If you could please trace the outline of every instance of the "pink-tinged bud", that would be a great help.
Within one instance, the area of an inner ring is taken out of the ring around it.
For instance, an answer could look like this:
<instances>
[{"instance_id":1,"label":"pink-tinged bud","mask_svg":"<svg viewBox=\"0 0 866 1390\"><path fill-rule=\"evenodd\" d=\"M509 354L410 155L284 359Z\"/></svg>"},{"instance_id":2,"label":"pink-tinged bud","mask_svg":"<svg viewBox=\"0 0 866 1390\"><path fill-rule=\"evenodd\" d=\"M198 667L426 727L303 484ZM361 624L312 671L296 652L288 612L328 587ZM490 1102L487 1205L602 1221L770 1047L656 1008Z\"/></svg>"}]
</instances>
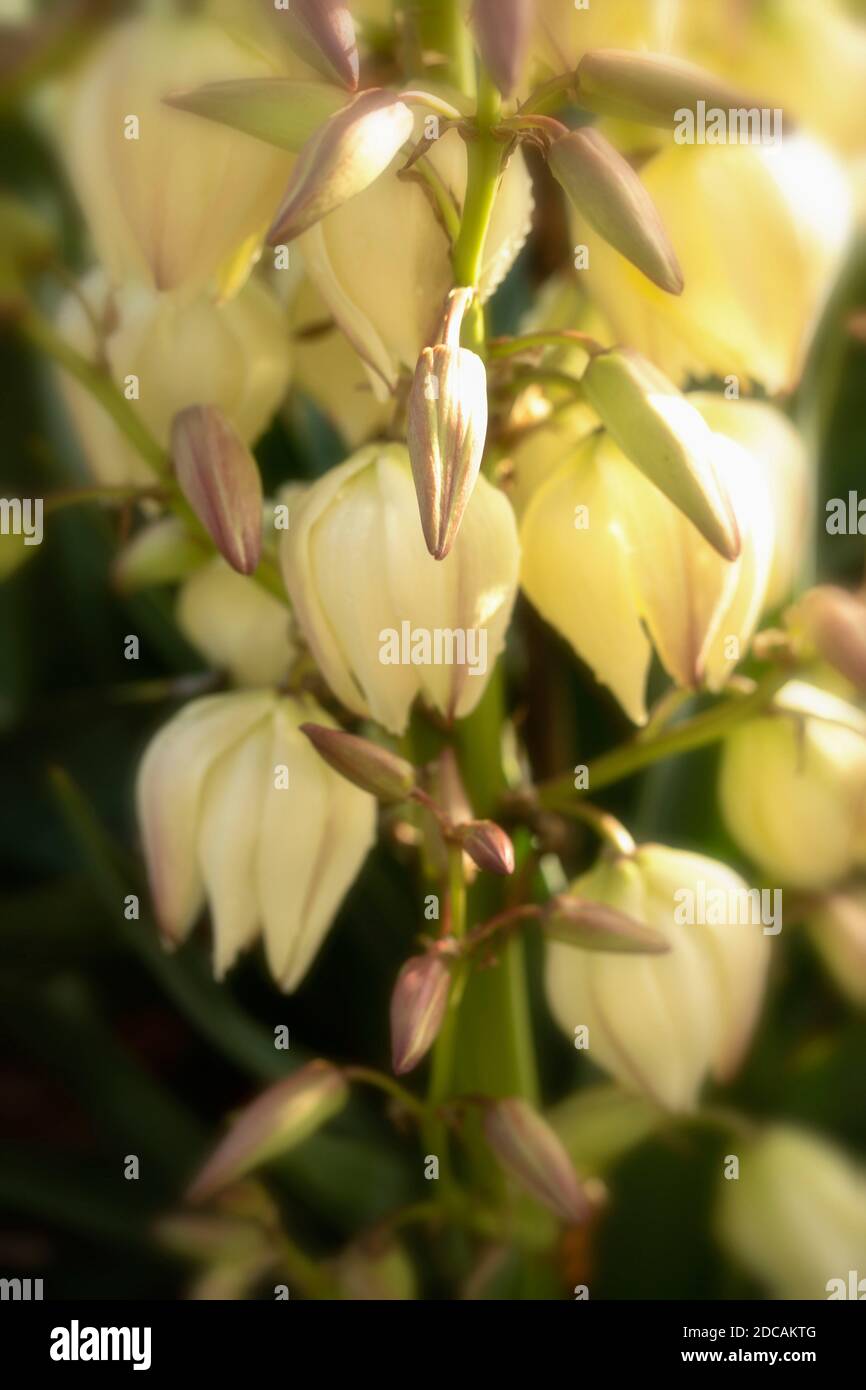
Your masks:
<instances>
[{"instance_id":1,"label":"pink-tinged bud","mask_svg":"<svg viewBox=\"0 0 866 1390\"><path fill-rule=\"evenodd\" d=\"M290 241L338 207L367 188L383 173L399 150L412 134L413 114L395 93L380 88L364 92L330 118L306 144L299 155L281 204L266 239L272 245Z\"/></svg>"},{"instance_id":2,"label":"pink-tinged bud","mask_svg":"<svg viewBox=\"0 0 866 1390\"><path fill-rule=\"evenodd\" d=\"M289 1077L266 1090L236 1116L228 1132L195 1178L187 1193L188 1202L198 1203L206 1200L254 1169L297 1146L326 1123L342 1109L348 1097L349 1087L341 1072L327 1061L317 1060L302 1067Z\"/></svg>"},{"instance_id":3,"label":"pink-tinged bud","mask_svg":"<svg viewBox=\"0 0 866 1390\"><path fill-rule=\"evenodd\" d=\"M667 292L678 295L684 288L682 270L658 212L643 184L631 166L599 132L591 127L584 127L562 136L552 144L548 157L550 169L581 216L585 217L598 233L654 283Z\"/></svg>"},{"instance_id":4,"label":"pink-tinged bud","mask_svg":"<svg viewBox=\"0 0 866 1390\"><path fill-rule=\"evenodd\" d=\"M336 771L350 782L384 802L400 802L407 799L416 785L415 769L410 763L377 744L342 730L305 722L300 727L322 758Z\"/></svg>"},{"instance_id":5,"label":"pink-tinged bud","mask_svg":"<svg viewBox=\"0 0 866 1390\"><path fill-rule=\"evenodd\" d=\"M670 947L661 932L603 903L590 901L566 894L554 896L546 905L542 917L542 927L546 934L556 940L591 951L645 954L660 954L669 951Z\"/></svg>"},{"instance_id":6,"label":"pink-tinged bud","mask_svg":"<svg viewBox=\"0 0 866 1390\"><path fill-rule=\"evenodd\" d=\"M171 457L180 489L226 561L238 572L249 575L258 567L262 549L262 515L263 499L260 475L255 460L223 413L216 406L190 406L174 416L171 432Z\"/></svg>"},{"instance_id":7,"label":"pink-tinged bud","mask_svg":"<svg viewBox=\"0 0 866 1390\"><path fill-rule=\"evenodd\" d=\"M499 875L509 875L513 873L515 863L513 846L509 837L501 827L489 820L481 820L468 822L455 828L455 837L465 852L480 869Z\"/></svg>"},{"instance_id":8,"label":"pink-tinged bud","mask_svg":"<svg viewBox=\"0 0 866 1390\"><path fill-rule=\"evenodd\" d=\"M456 537L479 472L485 445L488 418L486 372L482 360L472 351L445 343L424 349L418 359L408 405L407 437L423 532L429 552L439 561L448 554Z\"/></svg>"},{"instance_id":9,"label":"pink-tinged bud","mask_svg":"<svg viewBox=\"0 0 866 1390\"><path fill-rule=\"evenodd\" d=\"M471 15L477 46L483 62L500 92L507 99L518 84L525 61L531 35L533 15L533 0L475 0Z\"/></svg>"},{"instance_id":10,"label":"pink-tinged bud","mask_svg":"<svg viewBox=\"0 0 866 1390\"><path fill-rule=\"evenodd\" d=\"M664 128L675 126L680 111L697 111L698 102L725 110L756 107L759 103L695 64L664 55L617 49L599 49L586 53L577 67L577 100L582 107L595 113Z\"/></svg>"},{"instance_id":11,"label":"pink-tinged bud","mask_svg":"<svg viewBox=\"0 0 866 1390\"><path fill-rule=\"evenodd\" d=\"M357 90L359 75L359 60L353 21L347 6L338 0L287 0L287 4L277 4L274 8L285 30L289 42L301 58L327 78L335 78L351 91Z\"/></svg>"},{"instance_id":12,"label":"pink-tinged bud","mask_svg":"<svg viewBox=\"0 0 866 1390\"><path fill-rule=\"evenodd\" d=\"M450 972L438 954L431 953L409 959L399 973L392 996L390 1009L392 1064L395 1074L402 1075L414 1069L430 1049L439 1033L447 1005L450 986Z\"/></svg>"},{"instance_id":13,"label":"pink-tinged bud","mask_svg":"<svg viewBox=\"0 0 866 1390\"><path fill-rule=\"evenodd\" d=\"M567 1152L555 1132L529 1104L521 1098L511 1097L491 1103L484 1111L484 1130L487 1140L504 1170L538 1201L569 1225L582 1223L589 1216L591 1208Z\"/></svg>"},{"instance_id":14,"label":"pink-tinged bud","mask_svg":"<svg viewBox=\"0 0 866 1390\"><path fill-rule=\"evenodd\" d=\"M866 603L860 596L830 585L814 588L803 597L796 610L806 632L821 657L861 691L866 692Z\"/></svg>"}]
</instances>

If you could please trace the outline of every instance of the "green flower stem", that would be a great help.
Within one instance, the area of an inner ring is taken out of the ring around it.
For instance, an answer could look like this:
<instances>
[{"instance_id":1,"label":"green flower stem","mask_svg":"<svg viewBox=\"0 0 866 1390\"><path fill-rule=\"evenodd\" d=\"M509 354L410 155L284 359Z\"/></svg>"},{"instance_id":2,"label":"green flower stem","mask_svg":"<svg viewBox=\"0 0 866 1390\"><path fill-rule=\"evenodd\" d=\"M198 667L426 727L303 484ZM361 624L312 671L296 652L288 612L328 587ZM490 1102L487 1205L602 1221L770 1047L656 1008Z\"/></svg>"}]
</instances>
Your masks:
<instances>
[{"instance_id":1,"label":"green flower stem","mask_svg":"<svg viewBox=\"0 0 866 1390\"><path fill-rule=\"evenodd\" d=\"M704 747L720 740L741 723L764 712L778 691L791 677L791 671L776 669L766 675L749 694L735 697L683 723L667 728L648 738L639 736L628 743L601 756L588 766L587 785L594 792L618 782L663 759ZM574 809L575 799L581 792L575 789L573 774L569 773L541 784L537 789L538 803L545 809L568 813Z\"/></svg>"},{"instance_id":2,"label":"green flower stem","mask_svg":"<svg viewBox=\"0 0 866 1390\"><path fill-rule=\"evenodd\" d=\"M498 118L500 103L499 94L488 75L482 72L480 78L476 120L478 133L469 140L467 187L460 232L453 253L453 265L456 284L477 289L479 285L485 244L500 177L503 146L491 133ZM484 350L485 334L482 305L476 299L464 322L464 342L477 351Z\"/></svg>"},{"instance_id":3,"label":"green flower stem","mask_svg":"<svg viewBox=\"0 0 866 1390\"><path fill-rule=\"evenodd\" d=\"M392 1078L382 1073L367 1067L351 1065L342 1069L347 1080L371 1086L385 1093L418 1119L423 1119L425 1115L425 1108L415 1096Z\"/></svg>"},{"instance_id":4,"label":"green flower stem","mask_svg":"<svg viewBox=\"0 0 866 1390\"><path fill-rule=\"evenodd\" d=\"M443 54L443 65L434 67L425 62L422 67L433 72L435 76L470 96L474 95L475 79L472 44L461 0L403 0L408 32L416 38L421 54Z\"/></svg>"},{"instance_id":5,"label":"green flower stem","mask_svg":"<svg viewBox=\"0 0 866 1390\"><path fill-rule=\"evenodd\" d=\"M94 365L72 347L35 308L30 308L20 325L27 339L41 352L53 359L82 384L102 406L130 443L160 478L170 479L170 470L167 455L147 429L107 372Z\"/></svg>"},{"instance_id":6,"label":"green flower stem","mask_svg":"<svg viewBox=\"0 0 866 1390\"><path fill-rule=\"evenodd\" d=\"M512 337L492 339L488 345L488 353L491 358L502 358L522 353L535 348L552 346L569 348L580 347L592 357L606 351L602 344L589 335L577 330L560 330L558 331L543 331Z\"/></svg>"}]
</instances>

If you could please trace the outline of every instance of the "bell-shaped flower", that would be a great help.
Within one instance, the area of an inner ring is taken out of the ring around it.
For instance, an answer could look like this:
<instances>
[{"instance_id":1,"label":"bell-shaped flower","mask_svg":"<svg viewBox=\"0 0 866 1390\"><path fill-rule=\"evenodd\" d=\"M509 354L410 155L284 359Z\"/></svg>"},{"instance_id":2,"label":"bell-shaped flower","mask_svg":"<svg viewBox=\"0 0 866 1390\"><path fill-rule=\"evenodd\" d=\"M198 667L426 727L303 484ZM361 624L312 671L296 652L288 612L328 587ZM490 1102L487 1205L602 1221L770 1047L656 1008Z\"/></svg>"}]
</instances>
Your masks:
<instances>
[{"instance_id":1,"label":"bell-shaped flower","mask_svg":"<svg viewBox=\"0 0 866 1390\"><path fill-rule=\"evenodd\" d=\"M291 167L291 157L273 146L166 104L165 97L212 81L271 78L282 70L258 48L202 17L147 16L110 27L75 75L62 124L62 144L73 187L82 206L98 256L116 283L136 281L155 289L194 292L212 284L246 245L248 262L261 241Z\"/></svg>"},{"instance_id":2,"label":"bell-shaped flower","mask_svg":"<svg viewBox=\"0 0 866 1390\"><path fill-rule=\"evenodd\" d=\"M731 563L720 556L677 508L629 462L606 433L586 437L533 494L521 522L522 586L536 608L566 639L637 724L646 721L645 692L653 647L672 678L683 687L721 688L745 652L764 603L773 550L773 520L766 485L747 454L724 435L707 434L713 467L732 504L741 541L740 556Z\"/></svg>"},{"instance_id":3,"label":"bell-shaped flower","mask_svg":"<svg viewBox=\"0 0 866 1390\"><path fill-rule=\"evenodd\" d=\"M777 695L772 711L733 730L725 742L720 771L720 802L726 825L741 849L766 873L784 885L807 890L829 887L866 862L866 715L835 695L800 681L791 682Z\"/></svg>"},{"instance_id":4,"label":"bell-shaped flower","mask_svg":"<svg viewBox=\"0 0 866 1390\"><path fill-rule=\"evenodd\" d=\"M215 974L221 979L242 951L261 935L270 971L281 988L291 992L302 981L375 836L375 800L344 780L321 760L299 728L306 720L327 725L329 717L309 698L282 697L268 690L209 696L190 703L158 732L146 751L136 782L138 813L156 915L164 938L177 945L187 937L207 901L211 911Z\"/></svg>"},{"instance_id":5,"label":"bell-shaped flower","mask_svg":"<svg viewBox=\"0 0 866 1390\"><path fill-rule=\"evenodd\" d=\"M863 1299L866 1295L866 1276L863 1271L866 1252L866 1172L838 1147L808 1130L780 1125L769 1128L739 1149L739 1178L723 1182L715 1229L723 1246L774 1298L801 1300Z\"/></svg>"},{"instance_id":6,"label":"bell-shaped flower","mask_svg":"<svg viewBox=\"0 0 866 1390\"><path fill-rule=\"evenodd\" d=\"M585 285L610 323L616 340L630 344L680 384L687 376L739 377L742 386L757 381L773 394L796 386L818 317L831 289L847 245L851 218L850 193L844 172L828 151L802 134L776 144L666 145L641 168L641 181L656 208L683 271L684 291L673 297L651 283L600 237L586 218L573 214L574 241L589 248Z\"/></svg>"},{"instance_id":7,"label":"bell-shaped flower","mask_svg":"<svg viewBox=\"0 0 866 1390\"><path fill-rule=\"evenodd\" d=\"M403 732L418 694L448 719L465 717L478 704L503 645L516 591L519 556L516 527L510 504L483 476L478 479L450 554L438 562L428 553L420 523L408 452L402 445L370 445L316 482L305 494L280 545L283 571L299 626L329 686L348 709L376 720L393 733Z\"/></svg>"},{"instance_id":8,"label":"bell-shaped flower","mask_svg":"<svg viewBox=\"0 0 866 1390\"><path fill-rule=\"evenodd\" d=\"M670 948L665 953L631 954L582 949L556 941L547 946L545 991L559 1027L577 1040L576 1028L590 1058L626 1087L676 1111L692 1109L707 1075L723 1080L735 1071L748 1044L762 1000L770 944L760 920L754 921L752 897L741 878L718 861L658 845L645 845L633 857L605 858L573 884L569 892L579 898L611 907L661 934Z\"/></svg>"},{"instance_id":9,"label":"bell-shaped flower","mask_svg":"<svg viewBox=\"0 0 866 1390\"><path fill-rule=\"evenodd\" d=\"M269 422L287 388L290 371L290 343L284 315L276 298L262 284L251 280L235 298L220 306L202 294L192 300L131 285L113 291L103 271L94 269L80 287L89 314L78 296L70 293L61 304L56 326L64 338L89 360L96 360L101 346L114 381L159 444L168 447L174 415L193 405L206 404L219 407L245 444L252 444ZM111 485L154 483L153 472L85 388L64 372L58 379L93 474L100 482Z\"/></svg>"},{"instance_id":10,"label":"bell-shaped flower","mask_svg":"<svg viewBox=\"0 0 866 1390\"><path fill-rule=\"evenodd\" d=\"M450 242L428 190L414 180L399 179L398 172L405 159L401 154L371 186L328 215L297 240L306 270L332 315L369 368L374 389L383 400L396 384L401 369L413 373L421 351L434 340L445 299L453 284ZM490 296L502 280L528 236L532 207L531 182L520 151L513 154L499 186L486 239L479 292L483 300ZM466 148L457 130L444 131L426 154L450 201L462 207L466 184ZM417 123L416 135L423 133L423 123Z\"/></svg>"}]
</instances>

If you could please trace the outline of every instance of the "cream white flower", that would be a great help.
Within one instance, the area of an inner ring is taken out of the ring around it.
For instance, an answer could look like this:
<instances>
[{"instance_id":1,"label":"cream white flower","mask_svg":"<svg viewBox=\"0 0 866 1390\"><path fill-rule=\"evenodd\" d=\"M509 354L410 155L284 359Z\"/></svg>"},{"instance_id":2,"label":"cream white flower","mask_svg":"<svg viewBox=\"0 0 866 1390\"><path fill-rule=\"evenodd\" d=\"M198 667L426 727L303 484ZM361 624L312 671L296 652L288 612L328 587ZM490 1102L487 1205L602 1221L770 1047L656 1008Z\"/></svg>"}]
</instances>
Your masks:
<instances>
[{"instance_id":1,"label":"cream white flower","mask_svg":"<svg viewBox=\"0 0 866 1390\"><path fill-rule=\"evenodd\" d=\"M760 924L743 923L742 897L748 890L740 877L722 864L702 856L655 845L645 845L631 858L604 859L571 886L570 894L609 906L659 931L671 947L666 954L631 955L584 950L555 941L546 948L546 992L556 1022L570 1037L582 1024L588 1028L588 1056L630 1090L644 1093L670 1110L692 1109L708 1073L723 1081L736 1069L750 1038L762 1000L770 943ZM715 910L701 922L700 902L713 903L713 894L721 894L731 913L718 925ZM681 921L689 892L694 895L695 922Z\"/></svg>"},{"instance_id":2,"label":"cream white flower","mask_svg":"<svg viewBox=\"0 0 866 1390\"><path fill-rule=\"evenodd\" d=\"M298 728L303 722L331 723L313 700L257 691L211 696L192 702L159 731L144 755L137 782L138 815L158 921L166 938L177 944L187 937L207 900L211 910L216 976L222 977L241 952L261 934L270 971L283 990L295 990L308 969L375 836L375 801L329 769Z\"/></svg>"},{"instance_id":3,"label":"cream white flower","mask_svg":"<svg viewBox=\"0 0 866 1390\"><path fill-rule=\"evenodd\" d=\"M185 580L178 593L175 612L179 629L213 667L226 671L238 686L257 687L276 685L285 677L296 650L292 639L293 621L288 607L254 580L237 573L219 557L214 557Z\"/></svg>"},{"instance_id":4,"label":"cream white flower","mask_svg":"<svg viewBox=\"0 0 866 1390\"><path fill-rule=\"evenodd\" d=\"M863 1298L866 1293L866 1275L866 1172L834 1145L807 1130L781 1125L769 1129L741 1149L739 1179L723 1182L716 1229L725 1248L776 1298L791 1299Z\"/></svg>"},{"instance_id":5,"label":"cream white flower","mask_svg":"<svg viewBox=\"0 0 866 1390\"><path fill-rule=\"evenodd\" d=\"M856 884L848 890L831 893L820 899L809 917L807 924L811 940L840 991L860 1008L866 1008L866 886Z\"/></svg>"},{"instance_id":6,"label":"cream white flower","mask_svg":"<svg viewBox=\"0 0 866 1390\"><path fill-rule=\"evenodd\" d=\"M687 376L738 376L743 382L758 381L772 394L795 387L816 324L846 250L851 220L851 194L841 167L823 147L801 134L776 145L667 145L641 169L641 179L660 214L683 271L685 290L675 297L655 287L575 214L574 237L590 251L585 285L609 321L617 339L630 344L680 384Z\"/></svg>"},{"instance_id":7,"label":"cream white flower","mask_svg":"<svg viewBox=\"0 0 866 1390\"><path fill-rule=\"evenodd\" d=\"M452 551L442 562L429 556L422 532L408 454L402 445L371 445L317 481L304 496L281 543L283 571L298 623L331 689L349 710L370 716L393 732L404 731L414 699L418 695L447 717L464 717L478 704L502 647L515 596L519 557L515 520L509 502L481 476L478 480Z\"/></svg>"},{"instance_id":8,"label":"cream white flower","mask_svg":"<svg viewBox=\"0 0 866 1390\"><path fill-rule=\"evenodd\" d=\"M374 394L368 374L360 358L334 320L327 305L310 281L304 277L291 300L293 386L310 397L324 413L349 447L354 449L381 431L393 414L393 400L382 401Z\"/></svg>"},{"instance_id":9,"label":"cream white flower","mask_svg":"<svg viewBox=\"0 0 866 1390\"><path fill-rule=\"evenodd\" d=\"M844 700L798 680L787 684L775 699L776 712L736 728L725 742L720 773L720 803L728 829L741 848L762 870L784 884L806 889L829 887L866 861L866 715Z\"/></svg>"},{"instance_id":10,"label":"cream white flower","mask_svg":"<svg viewBox=\"0 0 866 1390\"><path fill-rule=\"evenodd\" d=\"M148 16L113 26L76 75L62 122L62 143L73 186L83 207L98 256L115 282L137 281L159 290L199 291L211 284L246 244L248 261L264 234L291 167L291 157L274 146L164 104L164 96L217 80L271 77L282 71L265 53L206 20L192 17Z\"/></svg>"},{"instance_id":11,"label":"cream white flower","mask_svg":"<svg viewBox=\"0 0 866 1390\"><path fill-rule=\"evenodd\" d=\"M433 340L453 278L448 238L427 196L417 183L396 177L405 157L401 155L373 185L305 233L297 242L309 276L347 337L370 369L372 385L381 399L396 385L401 367L413 372L421 349ZM528 235L532 208L531 184L521 153L513 155L501 181L486 241L480 289L483 299L492 294L509 269ZM460 135L452 130L439 137L427 155L454 202L462 204L466 181L466 149Z\"/></svg>"},{"instance_id":12,"label":"cream white flower","mask_svg":"<svg viewBox=\"0 0 866 1390\"><path fill-rule=\"evenodd\" d=\"M789 596L806 559L809 529L814 505L814 477L804 440L785 415L768 403L747 399L729 399L718 393L690 392L687 398L700 412L712 429L734 441L747 451L768 485L774 524L774 543L772 563L764 603L765 610L773 610Z\"/></svg>"},{"instance_id":13,"label":"cream white flower","mask_svg":"<svg viewBox=\"0 0 866 1390\"><path fill-rule=\"evenodd\" d=\"M720 689L743 655L764 604L773 550L773 522L767 489L748 455L723 434L708 434L715 468L732 501L743 544L739 558L730 563L717 554L684 516L631 464L606 434L598 432L584 439L534 493L521 522L522 586L537 609L569 642L637 724L646 720L645 691L653 644L665 668L679 685Z\"/></svg>"},{"instance_id":14,"label":"cream white flower","mask_svg":"<svg viewBox=\"0 0 866 1390\"><path fill-rule=\"evenodd\" d=\"M193 404L216 405L223 411L245 443L252 444L268 423L287 388L290 373L289 336L279 301L261 284L251 280L235 298L220 306L204 295L189 299L129 285L113 291L103 270L92 270L80 287L90 312L86 312L79 296L70 293L61 304L56 326L64 338L83 355L94 361L100 349L94 321L104 328L103 349L114 380L129 398L129 378L136 376L138 397L131 402L157 441L167 447L173 416ZM153 483L153 473L85 389L64 373L59 381L94 475L105 484Z\"/></svg>"},{"instance_id":15,"label":"cream white flower","mask_svg":"<svg viewBox=\"0 0 866 1390\"><path fill-rule=\"evenodd\" d=\"M573 69L584 53L594 48L645 49L654 52L665 51L673 36L675 12L670 0L617 0L613 3L594 3L581 7L558 0L536 0L536 50L540 59L548 69L557 74Z\"/></svg>"}]
</instances>

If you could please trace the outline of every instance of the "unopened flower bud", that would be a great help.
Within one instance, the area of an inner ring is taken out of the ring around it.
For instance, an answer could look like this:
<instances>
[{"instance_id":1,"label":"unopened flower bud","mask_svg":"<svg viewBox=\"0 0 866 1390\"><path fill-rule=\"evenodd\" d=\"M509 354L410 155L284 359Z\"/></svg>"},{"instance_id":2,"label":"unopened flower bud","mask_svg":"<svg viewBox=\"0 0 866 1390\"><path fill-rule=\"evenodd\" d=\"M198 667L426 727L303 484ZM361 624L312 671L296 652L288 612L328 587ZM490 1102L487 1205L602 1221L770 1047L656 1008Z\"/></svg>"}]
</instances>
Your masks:
<instances>
[{"instance_id":1,"label":"unopened flower bud","mask_svg":"<svg viewBox=\"0 0 866 1390\"><path fill-rule=\"evenodd\" d=\"M339 0L290 0L288 5L276 7L276 12L287 34L288 41L302 59L326 78L335 78L352 91L358 87L359 60L352 17L347 6Z\"/></svg>"},{"instance_id":2,"label":"unopened flower bud","mask_svg":"<svg viewBox=\"0 0 866 1390\"><path fill-rule=\"evenodd\" d=\"M258 583L232 569L218 556L214 556L185 579L178 593L175 610L177 624L187 639L217 671L225 671L236 685L259 688L279 685L285 678L297 650L293 620L288 604Z\"/></svg>"},{"instance_id":3,"label":"unopened flower bud","mask_svg":"<svg viewBox=\"0 0 866 1390\"><path fill-rule=\"evenodd\" d=\"M301 730L309 739L321 757L337 772L346 779L384 802L402 802L409 796L416 784L415 770L410 763L380 745L342 730L310 723L301 726Z\"/></svg>"},{"instance_id":4,"label":"unopened flower bud","mask_svg":"<svg viewBox=\"0 0 866 1390\"><path fill-rule=\"evenodd\" d=\"M589 1215L590 1205L564 1146L549 1124L523 1098L509 1097L494 1102L485 1108L483 1125L486 1138L503 1168L527 1192L564 1222L572 1225L582 1223Z\"/></svg>"},{"instance_id":5,"label":"unopened flower bud","mask_svg":"<svg viewBox=\"0 0 866 1390\"><path fill-rule=\"evenodd\" d=\"M651 198L637 174L608 140L592 127L584 127L564 134L552 144L548 157L550 169L573 204L603 238L655 284L670 294L679 295L683 289L683 276L668 234Z\"/></svg>"},{"instance_id":6,"label":"unopened flower bud","mask_svg":"<svg viewBox=\"0 0 866 1390\"><path fill-rule=\"evenodd\" d=\"M708 107L719 107L725 110L754 106L754 102L730 85L695 64L665 55L616 49L596 49L585 54L577 67L578 99L581 106L598 114L660 127L672 127L683 110L696 110L700 100Z\"/></svg>"},{"instance_id":7,"label":"unopened flower bud","mask_svg":"<svg viewBox=\"0 0 866 1390\"><path fill-rule=\"evenodd\" d=\"M213 406L192 406L178 413L172 425L171 452L174 469L181 491L228 563L241 574L251 574L257 567L261 556L263 496L259 472L254 458L220 410Z\"/></svg>"},{"instance_id":8,"label":"unopened flower bud","mask_svg":"<svg viewBox=\"0 0 866 1390\"><path fill-rule=\"evenodd\" d=\"M571 1038L579 1027L586 1035L589 1056L629 1091L641 1093L669 1110L691 1110L708 1072L718 1080L727 1079L739 1064L755 1023L764 987L770 939L751 913L747 886L740 877L718 861L658 845L643 845L629 858L602 859L569 889L578 898L609 907L661 934L669 948L665 953L636 955L581 949L554 940L547 948L546 991L554 1019Z\"/></svg>"},{"instance_id":9,"label":"unopened flower bud","mask_svg":"<svg viewBox=\"0 0 866 1390\"><path fill-rule=\"evenodd\" d=\"M411 111L395 93L379 88L364 92L330 118L301 151L267 239L273 245L290 241L371 185L385 170L412 132L414 119Z\"/></svg>"},{"instance_id":10,"label":"unopened flower bud","mask_svg":"<svg viewBox=\"0 0 866 1390\"><path fill-rule=\"evenodd\" d=\"M329 84L278 77L263 77L211 82L185 91L173 92L163 99L167 105L228 127L291 153L297 153L330 117L345 104L346 96Z\"/></svg>"},{"instance_id":11,"label":"unopened flower bud","mask_svg":"<svg viewBox=\"0 0 866 1390\"><path fill-rule=\"evenodd\" d=\"M485 871L504 876L513 874L515 863L513 845L510 838L503 829L490 820L478 820L455 827L455 837L462 848L478 867Z\"/></svg>"},{"instance_id":12,"label":"unopened flower bud","mask_svg":"<svg viewBox=\"0 0 866 1390\"><path fill-rule=\"evenodd\" d=\"M329 1121L345 1105L349 1091L348 1084L340 1071L328 1062L319 1060L303 1066L289 1077L266 1090L236 1116L228 1132L197 1175L187 1193L188 1200L193 1203L205 1201L223 1188L262 1165L294 1148Z\"/></svg>"},{"instance_id":13,"label":"unopened flower bud","mask_svg":"<svg viewBox=\"0 0 866 1390\"><path fill-rule=\"evenodd\" d=\"M727 560L735 560L739 553L741 542L731 502L713 464L712 431L701 415L651 363L630 349L615 349L592 357L582 379L584 394L624 453L689 519L716 550Z\"/></svg>"},{"instance_id":14,"label":"unopened flower bud","mask_svg":"<svg viewBox=\"0 0 866 1390\"><path fill-rule=\"evenodd\" d=\"M822 659L837 670L860 691L866 693L866 603L862 597L835 586L819 586L808 592L797 605L796 614Z\"/></svg>"},{"instance_id":15,"label":"unopened flower bud","mask_svg":"<svg viewBox=\"0 0 866 1390\"><path fill-rule=\"evenodd\" d=\"M408 405L407 439L425 541L432 556L441 560L449 553L477 479L485 445L488 410L485 366L475 352L459 347L459 332L462 310L472 292L456 291L451 303L460 303L460 309L449 319L444 342L424 349L418 359Z\"/></svg>"},{"instance_id":16,"label":"unopened flower bud","mask_svg":"<svg viewBox=\"0 0 866 1390\"><path fill-rule=\"evenodd\" d=\"M805 1129L779 1125L770 1128L742 1148L738 1180L721 1182L722 1194L716 1224L723 1245L775 1298L804 1300L864 1298L864 1253L866 1249L866 1173L839 1148Z\"/></svg>"},{"instance_id":17,"label":"unopened flower bud","mask_svg":"<svg viewBox=\"0 0 866 1390\"><path fill-rule=\"evenodd\" d=\"M416 1067L427 1053L439 1034L447 1004L450 986L450 972L439 955L433 952L409 959L399 973L392 996L390 1009L392 1066L397 1075L408 1073Z\"/></svg>"},{"instance_id":18,"label":"unopened flower bud","mask_svg":"<svg viewBox=\"0 0 866 1390\"><path fill-rule=\"evenodd\" d=\"M582 899L570 894L559 894L549 900L544 909L541 923L545 934L552 939L587 950L643 954L662 954L671 949L663 933L606 904Z\"/></svg>"},{"instance_id":19,"label":"unopened flower bud","mask_svg":"<svg viewBox=\"0 0 866 1390\"><path fill-rule=\"evenodd\" d=\"M519 82L528 49L533 19L533 0L474 0L471 17L477 45L483 62L501 93L506 98L510 96Z\"/></svg>"}]
</instances>

